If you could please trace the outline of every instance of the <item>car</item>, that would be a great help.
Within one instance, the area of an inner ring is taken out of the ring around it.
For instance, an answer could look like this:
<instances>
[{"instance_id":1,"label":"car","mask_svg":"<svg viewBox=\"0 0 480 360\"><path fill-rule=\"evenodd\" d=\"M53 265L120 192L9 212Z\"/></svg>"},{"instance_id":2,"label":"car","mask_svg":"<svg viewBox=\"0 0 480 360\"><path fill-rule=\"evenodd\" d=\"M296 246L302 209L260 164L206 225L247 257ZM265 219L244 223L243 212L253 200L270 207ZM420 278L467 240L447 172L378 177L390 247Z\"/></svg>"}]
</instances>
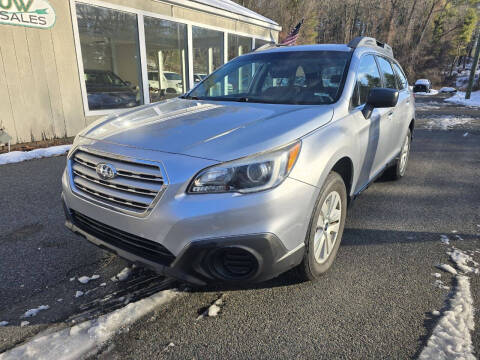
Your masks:
<instances>
[{"instance_id":1,"label":"car","mask_svg":"<svg viewBox=\"0 0 480 360\"><path fill-rule=\"evenodd\" d=\"M359 194L381 175L393 179L402 179L406 172L415 120L415 101L402 68L394 58L390 47L371 38L362 37L345 44L288 46L259 51L237 57L220 68L183 96L97 120L77 136L70 151L62 181L62 196L68 228L91 242L132 262L196 286L212 283L249 284L268 280L294 267L304 279L316 280L332 266L342 239L348 207ZM243 78L243 69L254 69L247 84L232 94L228 88L228 79Z\"/></svg>"},{"instance_id":2,"label":"car","mask_svg":"<svg viewBox=\"0 0 480 360\"><path fill-rule=\"evenodd\" d=\"M148 75L149 85L150 89L158 92L161 91L164 93L175 94L183 94L183 83L181 74L175 72L167 71L163 71L162 81L162 85L160 90L159 71L148 71Z\"/></svg>"},{"instance_id":3,"label":"car","mask_svg":"<svg viewBox=\"0 0 480 360\"><path fill-rule=\"evenodd\" d=\"M87 69L84 72L89 108L91 110L128 108L140 105L140 101L137 90L133 87L131 82L125 81L112 71L107 70Z\"/></svg>"},{"instance_id":4,"label":"car","mask_svg":"<svg viewBox=\"0 0 480 360\"><path fill-rule=\"evenodd\" d=\"M103 70L88 69L84 71L88 103L90 110L110 109L129 108L140 105L140 100L138 96L138 92L134 91L130 82L122 80L118 75L111 71Z\"/></svg>"},{"instance_id":5,"label":"car","mask_svg":"<svg viewBox=\"0 0 480 360\"><path fill-rule=\"evenodd\" d=\"M431 91L431 82L427 79L419 79L415 82L413 90L416 94L418 92L425 93L430 93Z\"/></svg>"}]
</instances>

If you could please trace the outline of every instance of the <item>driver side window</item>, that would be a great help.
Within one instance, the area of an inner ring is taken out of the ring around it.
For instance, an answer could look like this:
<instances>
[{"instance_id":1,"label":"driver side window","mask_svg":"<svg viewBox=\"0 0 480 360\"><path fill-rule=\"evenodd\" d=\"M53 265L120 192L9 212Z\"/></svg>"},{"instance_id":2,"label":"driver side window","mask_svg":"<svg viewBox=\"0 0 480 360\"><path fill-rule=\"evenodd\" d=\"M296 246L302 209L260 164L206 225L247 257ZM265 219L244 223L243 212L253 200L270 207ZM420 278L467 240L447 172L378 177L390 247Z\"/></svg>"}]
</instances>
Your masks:
<instances>
[{"instance_id":1,"label":"driver side window","mask_svg":"<svg viewBox=\"0 0 480 360\"><path fill-rule=\"evenodd\" d=\"M372 88L381 87L381 80L380 75L375 59L373 55L366 55L361 58L357 73L357 78L354 91L352 98L352 107L356 107L365 104L370 90Z\"/></svg>"}]
</instances>

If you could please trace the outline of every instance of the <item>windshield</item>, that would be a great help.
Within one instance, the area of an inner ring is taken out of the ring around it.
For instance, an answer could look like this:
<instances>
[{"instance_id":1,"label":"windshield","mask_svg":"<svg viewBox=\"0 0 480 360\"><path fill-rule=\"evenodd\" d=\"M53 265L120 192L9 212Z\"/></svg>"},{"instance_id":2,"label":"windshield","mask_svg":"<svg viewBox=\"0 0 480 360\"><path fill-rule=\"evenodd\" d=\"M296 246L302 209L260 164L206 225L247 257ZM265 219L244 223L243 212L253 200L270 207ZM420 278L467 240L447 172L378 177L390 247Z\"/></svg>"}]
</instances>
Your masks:
<instances>
[{"instance_id":1,"label":"windshield","mask_svg":"<svg viewBox=\"0 0 480 360\"><path fill-rule=\"evenodd\" d=\"M182 80L181 75L177 73L169 73L165 72L164 75L165 76L167 80Z\"/></svg>"},{"instance_id":2,"label":"windshield","mask_svg":"<svg viewBox=\"0 0 480 360\"><path fill-rule=\"evenodd\" d=\"M187 98L226 101L263 102L268 103L297 104L330 104L335 102L340 96L348 62L350 58L350 53L342 51L294 51L290 52L255 53L240 57L228 63L209 76L188 94Z\"/></svg>"}]
</instances>

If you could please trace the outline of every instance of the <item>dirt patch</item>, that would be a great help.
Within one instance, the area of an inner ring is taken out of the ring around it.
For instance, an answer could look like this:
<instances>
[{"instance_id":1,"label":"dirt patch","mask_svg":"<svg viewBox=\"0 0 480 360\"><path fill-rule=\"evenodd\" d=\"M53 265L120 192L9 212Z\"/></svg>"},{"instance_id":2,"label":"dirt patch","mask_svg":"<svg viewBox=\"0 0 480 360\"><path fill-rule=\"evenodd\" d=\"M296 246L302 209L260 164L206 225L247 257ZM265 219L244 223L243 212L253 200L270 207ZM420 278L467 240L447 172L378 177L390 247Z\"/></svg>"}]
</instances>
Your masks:
<instances>
[{"instance_id":1,"label":"dirt patch","mask_svg":"<svg viewBox=\"0 0 480 360\"><path fill-rule=\"evenodd\" d=\"M73 143L74 137L67 137L65 138L59 138L48 140L44 140L32 142L11 145L11 151L30 151L35 149L44 148L52 146L63 145L68 145ZM0 154L8 152L8 145L0 145Z\"/></svg>"}]
</instances>

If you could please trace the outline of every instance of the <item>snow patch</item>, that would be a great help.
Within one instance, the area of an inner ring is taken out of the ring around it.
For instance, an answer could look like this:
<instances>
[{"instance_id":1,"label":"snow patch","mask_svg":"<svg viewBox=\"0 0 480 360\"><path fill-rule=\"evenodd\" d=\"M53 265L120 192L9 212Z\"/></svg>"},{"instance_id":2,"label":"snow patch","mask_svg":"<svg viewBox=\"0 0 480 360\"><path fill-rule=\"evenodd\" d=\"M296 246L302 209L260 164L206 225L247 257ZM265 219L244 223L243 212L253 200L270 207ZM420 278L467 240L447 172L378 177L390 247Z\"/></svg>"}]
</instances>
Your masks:
<instances>
[{"instance_id":1,"label":"snow patch","mask_svg":"<svg viewBox=\"0 0 480 360\"><path fill-rule=\"evenodd\" d=\"M37 308L31 309L26 311L24 315L21 317L32 317L36 316L39 312L43 310L47 310L50 308L49 305L42 305Z\"/></svg>"},{"instance_id":2,"label":"snow patch","mask_svg":"<svg viewBox=\"0 0 480 360\"><path fill-rule=\"evenodd\" d=\"M23 321L20 323L20 327L24 327L29 325L31 323L28 321Z\"/></svg>"},{"instance_id":3,"label":"snow patch","mask_svg":"<svg viewBox=\"0 0 480 360\"><path fill-rule=\"evenodd\" d=\"M159 306L165 304L174 298L177 293L172 290L166 290L157 293L149 297L130 304L109 314L103 315L96 319L88 321L60 331L43 335L39 335L32 340L20 346L0 354L0 360L26 359L45 360L69 360L78 359L90 355L104 343L110 339L123 327L127 327Z\"/></svg>"},{"instance_id":4,"label":"snow patch","mask_svg":"<svg viewBox=\"0 0 480 360\"><path fill-rule=\"evenodd\" d=\"M441 241L444 244L449 245L450 243L450 242L449 238L445 235L440 235Z\"/></svg>"},{"instance_id":5,"label":"snow patch","mask_svg":"<svg viewBox=\"0 0 480 360\"><path fill-rule=\"evenodd\" d=\"M436 310L434 310L433 312L432 310L432 315L437 316L441 315L440 314L440 312Z\"/></svg>"},{"instance_id":6,"label":"snow patch","mask_svg":"<svg viewBox=\"0 0 480 360\"><path fill-rule=\"evenodd\" d=\"M470 99L465 99L466 92L458 92L453 96L444 100L446 102L462 105L467 106L475 107L479 107L480 105L480 90L478 91L472 92L471 95Z\"/></svg>"},{"instance_id":7,"label":"snow patch","mask_svg":"<svg viewBox=\"0 0 480 360\"><path fill-rule=\"evenodd\" d=\"M0 321L0 327L6 326L10 323L8 321Z\"/></svg>"},{"instance_id":8,"label":"snow patch","mask_svg":"<svg viewBox=\"0 0 480 360\"><path fill-rule=\"evenodd\" d=\"M460 270L466 274L472 272L478 274L480 269L469 266L468 267L468 263L472 263L474 266L478 266L479 264L473 260L473 258L469 255L468 255L464 252L458 249L453 249L453 251L451 251L447 252L451 259L456 265Z\"/></svg>"},{"instance_id":9,"label":"snow patch","mask_svg":"<svg viewBox=\"0 0 480 360\"><path fill-rule=\"evenodd\" d=\"M426 128L431 130L433 129L448 130L460 125L468 124L476 120L472 117L464 116L452 116L444 115L442 116L437 116L428 118L428 121L425 126Z\"/></svg>"},{"instance_id":10,"label":"snow patch","mask_svg":"<svg viewBox=\"0 0 480 360\"><path fill-rule=\"evenodd\" d=\"M127 267L126 267L119 273L110 279L113 281L124 281L129 278L132 272L132 271L135 267L135 265L134 264L131 268Z\"/></svg>"},{"instance_id":11,"label":"snow patch","mask_svg":"<svg viewBox=\"0 0 480 360\"><path fill-rule=\"evenodd\" d=\"M452 274L455 275L457 274L457 272L451 265L447 264L442 264L437 266L439 269L443 270Z\"/></svg>"},{"instance_id":12,"label":"snow patch","mask_svg":"<svg viewBox=\"0 0 480 360\"><path fill-rule=\"evenodd\" d=\"M79 290L77 292L76 290L75 298L76 298L80 297L84 295L84 292Z\"/></svg>"},{"instance_id":13,"label":"snow patch","mask_svg":"<svg viewBox=\"0 0 480 360\"><path fill-rule=\"evenodd\" d=\"M221 309L221 308L224 304L223 299L223 295L218 299L206 310L197 318L197 320L201 319L204 317L215 317L220 313Z\"/></svg>"},{"instance_id":14,"label":"snow patch","mask_svg":"<svg viewBox=\"0 0 480 360\"><path fill-rule=\"evenodd\" d=\"M92 275L91 277L85 276L80 277L79 276L78 281L83 284L87 284L89 281L98 279L101 276L97 275Z\"/></svg>"},{"instance_id":15,"label":"snow patch","mask_svg":"<svg viewBox=\"0 0 480 360\"><path fill-rule=\"evenodd\" d=\"M439 273L432 273L431 275L437 278L441 278L441 274Z\"/></svg>"},{"instance_id":16,"label":"snow patch","mask_svg":"<svg viewBox=\"0 0 480 360\"><path fill-rule=\"evenodd\" d=\"M437 95L439 91L434 89L431 89L430 92L415 92L414 95L418 95L427 96Z\"/></svg>"},{"instance_id":17,"label":"snow patch","mask_svg":"<svg viewBox=\"0 0 480 360\"><path fill-rule=\"evenodd\" d=\"M436 279L434 283L435 286L441 289L448 290L449 290L449 286L446 286L443 282L442 280Z\"/></svg>"},{"instance_id":18,"label":"snow patch","mask_svg":"<svg viewBox=\"0 0 480 360\"><path fill-rule=\"evenodd\" d=\"M421 352L419 359L446 359L461 358L467 360L474 360L473 348L470 331L474 330L473 305L473 301L470 290L469 278L459 274L456 278L457 282L454 295L450 302L450 310L446 310L435 327L426 347Z\"/></svg>"},{"instance_id":19,"label":"snow patch","mask_svg":"<svg viewBox=\"0 0 480 360\"><path fill-rule=\"evenodd\" d=\"M62 145L60 146L56 146L45 148L37 149L30 151L14 151L4 154L0 154L0 165L22 162L28 160L37 159L46 157L50 157L62 155L69 151L72 145Z\"/></svg>"}]
</instances>

